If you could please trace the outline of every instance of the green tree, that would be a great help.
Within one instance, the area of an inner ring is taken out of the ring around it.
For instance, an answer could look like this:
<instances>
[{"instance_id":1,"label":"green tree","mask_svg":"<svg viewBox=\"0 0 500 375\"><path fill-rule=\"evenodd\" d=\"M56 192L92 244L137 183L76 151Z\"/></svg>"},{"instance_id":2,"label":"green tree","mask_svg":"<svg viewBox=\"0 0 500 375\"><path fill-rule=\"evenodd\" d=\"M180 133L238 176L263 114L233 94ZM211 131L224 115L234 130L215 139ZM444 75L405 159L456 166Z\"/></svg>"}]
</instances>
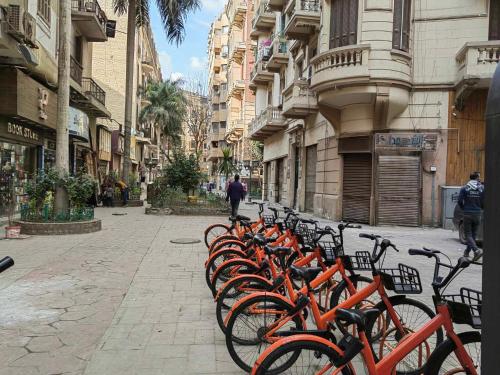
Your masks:
<instances>
[{"instance_id":1,"label":"green tree","mask_svg":"<svg viewBox=\"0 0 500 375\"><path fill-rule=\"evenodd\" d=\"M151 83L145 88L144 93L145 97L150 103L140 111L139 118L141 122L148 121L156 123L162 129L162 133L167 142L167 157L171 162L170 155L171 146L176 145L180 143L180 135L182 132L182 124L186 111L186 100L180 85L179 81L166 80L166 81L155 83Z\"/></svg>"},{"instance_id":2,"label":"green tree","mask_svg":"<svg viewBox=\"0 0 500 375\"><path fill-rule=\"evenodd\" d=\"M231 174L238 172L237 168L233 162L232 158L231 149L229 148L223 148L222 151L223 156L222 157L219 163L218 168L218 173L224 175L227 182L227 180Z\"/></svg>"},{"instance_id":3,"label":"green tree","mask_svg":"<svg viewBox=\"0 0 500 375\"><path fill-rule=\"evenodd\" d=\"M196 155L192 154L188 156L183 152L178 151L174 152L172 162L165 167L164 168L163 173L166 178L168 185L173 188L180 188L187 194L196 188L203 177L203 175L200 169Z\"/></svg>"},{"instance_id":4,"label":"green tree","mask_svg":"<svg viewBox=\"0 0 500 375\"><path fill-rule=\"evenodd\" d=\"M134 75L136 43L136 28L145 25L149 24L150 0L113 0L115 12L119 15L127 13L127 49L125 101L124 140L124 161L122 174L123 178L127 178L130 171L130 152L131 130L133 103L132 99L134 94L134 83L136 79ZM200 0L156 0L156 5L168 40L176 42L178 44L183 40L185 29L185 21L188 13L199 8Z\"/></svg>"}]
</instances>

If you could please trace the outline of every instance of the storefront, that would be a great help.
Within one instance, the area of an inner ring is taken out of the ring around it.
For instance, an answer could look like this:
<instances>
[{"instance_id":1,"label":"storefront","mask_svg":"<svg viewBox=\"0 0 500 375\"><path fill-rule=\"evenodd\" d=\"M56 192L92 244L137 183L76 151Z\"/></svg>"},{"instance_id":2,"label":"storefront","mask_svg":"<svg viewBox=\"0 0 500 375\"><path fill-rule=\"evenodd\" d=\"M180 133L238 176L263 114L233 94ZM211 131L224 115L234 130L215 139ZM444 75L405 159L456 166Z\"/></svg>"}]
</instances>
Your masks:
<instances>
[{"instance_id":1,"label":"storefront","mask_svg":"<svg viewBox=\"0 0 500 375\"><path fill-rule=\"evenodd\" d=\"M0 217L6 216L10 201L14 199L16 212L19 208L19 205L26 200L25 191L26 184L36 171L42 166L43 160L43 137L40 131L31 126L1 118L0 121Z\"/></svg>"}]
</instances>

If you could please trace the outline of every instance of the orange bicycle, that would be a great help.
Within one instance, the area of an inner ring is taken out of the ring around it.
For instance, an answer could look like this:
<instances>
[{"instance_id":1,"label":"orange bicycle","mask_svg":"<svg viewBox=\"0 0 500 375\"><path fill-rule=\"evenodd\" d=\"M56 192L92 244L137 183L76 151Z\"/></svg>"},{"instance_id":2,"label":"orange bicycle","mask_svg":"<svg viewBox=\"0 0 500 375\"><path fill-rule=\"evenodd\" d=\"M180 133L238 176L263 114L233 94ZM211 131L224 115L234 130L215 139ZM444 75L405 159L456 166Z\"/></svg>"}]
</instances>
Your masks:
<instances>
[{"instance_id":1,"label":"orange bicycle","mask_svg":"<svg viewBox=\"0 0 500 375\"><path fill-rule=\"evenodd\" d=\"M253 375L281 373L294 374L335 374L352 375L357 374L351 361L361 352L368 375L383 375L394 374L407 357L413 354L421 356L429 351L427 342L431 336L441 329L445 330L447 337L432 353L419 373L427 375L462 374L480 375L480 333L476 331L456 333L452 323L467 324L477 329L481 326L480 317L482 293L468 288L461 288L460 294L448 295L442 294L454 278L472 263L477 264L466 258L460 258L455 266L442 263L439 256L440 251L425 249L409 249L410 255L421 255L435 259L435 268L433 281L434 299L437 314L416 331L408 331L404 336L400 337L396 346L386 345L385 341L390 332L385 332L379 339L381 348L391 349L377 362L371 344L370 333L376 317L381 313L375 309L365 311L338 307L335 312L337 319L356 326L358 337L348 334L337 344L333 341L319 336L307 333L284 338L272 344L259 356L252 370ZM440 275L441 266L451 270L445 278Z\"/></svg>"}]
</instances>

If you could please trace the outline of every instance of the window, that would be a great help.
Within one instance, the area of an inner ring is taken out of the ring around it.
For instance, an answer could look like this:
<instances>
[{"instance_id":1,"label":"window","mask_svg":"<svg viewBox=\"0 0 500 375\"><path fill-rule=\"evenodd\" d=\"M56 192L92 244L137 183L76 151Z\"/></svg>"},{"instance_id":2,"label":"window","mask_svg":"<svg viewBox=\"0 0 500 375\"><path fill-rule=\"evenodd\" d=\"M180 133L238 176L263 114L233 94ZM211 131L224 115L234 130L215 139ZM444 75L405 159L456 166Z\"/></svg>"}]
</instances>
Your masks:
<instances>
[{"instance_id":1,"label":"window","mask_svg":"<svg viewBox=\"0 0 500 375\"><path fill-rule=\"evenodd\" d=\"M358 0L333 0L332 2L330 26L330 48L335 48L344 46L357 44L358 11Z\"/></svg>"},{"instance_id":2,"label":"window","mask_svg":"<svg viewBox=\"0 0 500 375\"><path fill-rule=\"evenodd\" d=\"M221 70L224 71L228 70L227 69L227 64L222 64L221 66Z\"/></svg>"},{"instance_id":3,"label":"window","mask_svg":"<svg viewBox=\"0 0 500 375\"><path fill-rule=\"evenodd\" d=\"M222 121L221 123L220 121L220 127L221 129L226 128L226 121Z\"/></svg>"},{"instance_id":4,"label":"window","mask_svg":"<svg viewBox=\"0 0 500 375\"><path fill-rule=\"evenodd\" d=\"M223 57L227 57L228 55L228 47L227 45L223 45L222 47L222 51L221 56Z\"/></svg>"},{"instance_id":5,"label":"window","mask_svg":"<svg viewBox=\"0 0 500 375\"><path fill-rule=\"evenodd\" d=\"M219 104L212 104L212 109L215 110L219 110Z\"/></svg>"},{"instance_id":6,"label":"window","mask_svg":"<svg viewBox=\"0 0 500 375\"><path fill-rule=\"evenodd\" d=\"M227 34L228 32L228 26L223 26L222 28L222 32L223 34Z\"/></svg>"},{"instance_id":7,"label":"window","mask_svg":"<svg viewBox=\"0 0 500 375\"><path fill-rule=\"evenodd\" d=\"M393 48L404 51L409 51L410 28L411 8L411 0L394 0L393 32Z\"/></svg>"},{"instance_id":8,"label":"window","mask_svg":"<svg viewBox=\"0 0 500 375\"><path fill-rule=\"evenodd\" d=\"M38 9L37 13L46 23L46 24L50 26L51 20L51 13L50 0L38 0Z\"/></svg>"},{"instance_id":9,"label":"window","mask_svg":"<svg viewBox=\"0 0 500 375\"><path fill-rule=\"evenodd\" d=\"M220 109L226 109L226 102L221 102L220 105Z\"/></svg>"},{"instance_id":10,"label":"window","mask_svg":"<svg viewBox=\"0 0 500 375\"><path fill-rule=\"evenodd\" d=\"M500 0L490 0L489 19L489 40L500 40Z\"/></svg>"}]
</instances>

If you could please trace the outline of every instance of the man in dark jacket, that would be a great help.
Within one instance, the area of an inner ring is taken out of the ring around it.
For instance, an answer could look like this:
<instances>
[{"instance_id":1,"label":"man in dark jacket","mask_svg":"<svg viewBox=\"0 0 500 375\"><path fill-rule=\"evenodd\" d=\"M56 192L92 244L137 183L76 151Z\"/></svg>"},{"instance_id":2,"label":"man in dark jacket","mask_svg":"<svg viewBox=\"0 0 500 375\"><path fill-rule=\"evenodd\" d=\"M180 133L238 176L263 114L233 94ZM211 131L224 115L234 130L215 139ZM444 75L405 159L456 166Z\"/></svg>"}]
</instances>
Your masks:
<instances>
[{"instance_id":1,"label":"man in dark jacket","mask_svg":"<svg viewBox=\"0 0 500 375\"><path fill-rule=\"evenodd\" d=\"M458 203L463 211L463 223L467 246L464 253L465 258L469 256L471 250L474 252L474 260L479 259L483 254L482 250L478 248L475 240L478 228L480 224L481 216L481 212L483 208L484 194L484 188L479 179L479 172L475 172L470 175L470 180L460 191L458 199Z\"/></svg>"},{"instance_id":2,"label":"man in dark jacket","mask_svg":"<svg viewBox=\"0 0 500 375\"><path fill-rule=\"evenodd\" d=\"M232 212L232 217L236 217L238 213L239 202L244 199L245 195L244 187L239 180L239 175L235 175L234 182L229 183L227 190L226 201L230 201Z\"/></svg>"}]
</instances>

